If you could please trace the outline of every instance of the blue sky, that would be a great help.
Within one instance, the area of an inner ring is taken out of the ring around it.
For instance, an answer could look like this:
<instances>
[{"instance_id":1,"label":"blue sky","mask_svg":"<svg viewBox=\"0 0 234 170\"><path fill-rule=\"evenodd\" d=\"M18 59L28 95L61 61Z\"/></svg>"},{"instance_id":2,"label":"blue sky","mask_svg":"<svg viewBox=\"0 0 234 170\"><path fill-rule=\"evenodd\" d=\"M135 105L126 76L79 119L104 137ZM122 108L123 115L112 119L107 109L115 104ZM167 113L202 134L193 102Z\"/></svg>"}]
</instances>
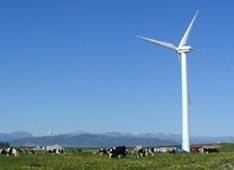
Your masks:
<instances>
[{"instance_id":1,"label":"blue sky","mask_svg":"<svg viewBox=\"0 0 234 170\"><path fill-rule=\"evenodd\" d=\"M189 56L189 74L192 103L191 108L191 134L195 136L205 135L209 136L226 135L234 136L234 128L233 124L234 116L234 63L233 46L234 42L233 1L218 1L206 0L189 1L150 0L146 1L122 0L105 0L93 1L89 0L67 1L24 1L0 1L0 113L1 119L0 132L9 132L17 130L29 131L35 135L45 135L50 131L61 133L79 131L98 132L115 131L137 133L152 132L181 133L181 102L180 79L180 64L177 57L173 52L137 39L135 35L145 35L150 37L172 42L176 45L179 41L196 10L200 10L189 41L195 49Z\"/></svg>"}]
</instances>

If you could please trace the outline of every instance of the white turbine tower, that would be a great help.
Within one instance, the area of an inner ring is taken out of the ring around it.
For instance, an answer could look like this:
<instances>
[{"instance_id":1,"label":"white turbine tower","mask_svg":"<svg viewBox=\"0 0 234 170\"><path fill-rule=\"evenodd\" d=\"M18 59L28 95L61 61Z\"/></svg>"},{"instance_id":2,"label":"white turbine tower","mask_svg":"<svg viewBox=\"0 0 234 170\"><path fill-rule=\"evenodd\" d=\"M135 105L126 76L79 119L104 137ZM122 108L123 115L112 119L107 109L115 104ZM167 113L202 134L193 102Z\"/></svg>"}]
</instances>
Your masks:
<instances>
[{"instance_id":1,"label":"white turbine tower","mask_svg":"<svg viewBox=\"0 0 234 170\"><path fill-rule=\"evenodd\" d=\"M192 29L193 24L197 16L199 11L197 11L188 27L181 40L178 46L179 47L177 47L171 43L156 40L140 36L137 36L137 37L150 42L172 50L176 52L179 56L181 63L181 76L182 96L182 150L186 152L190 152L190 148L189 129L189 105L190 101L189 96L188 84L187 57L187 53L191 52L194 49L190 46L187 46L186 43L188 39L190 33Z\"/></svg>"}]
</instances>

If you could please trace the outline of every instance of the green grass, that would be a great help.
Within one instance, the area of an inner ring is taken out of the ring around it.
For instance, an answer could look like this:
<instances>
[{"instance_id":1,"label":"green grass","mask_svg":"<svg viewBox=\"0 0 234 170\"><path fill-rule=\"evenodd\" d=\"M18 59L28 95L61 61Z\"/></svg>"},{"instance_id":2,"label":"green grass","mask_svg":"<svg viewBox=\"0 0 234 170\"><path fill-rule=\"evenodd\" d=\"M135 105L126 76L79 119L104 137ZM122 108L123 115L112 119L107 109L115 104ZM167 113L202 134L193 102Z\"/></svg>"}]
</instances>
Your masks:
<instances>
[{"instance_id":1,"label":"green grass","mask_svg":"<svg viewBox=\"0 0 234 170\"><path fill-rule=\"evenodd\" d=\"M218 169L222 170L229 169L234 169L234 152L227 149L233 149L234 145L225 144L219 154L202 154L198 153L186 154L159 154L152 157L138 158L134 155L130 155L126 158L120 159L110 159L106 156L102 156L92 153L96 150L82 150L82 153L76 149L70 149L63 155L41 155L13 157L8 158L0 156L0 170L24 170L28 169L43 170L145 170L158 170L156 169L165 170L170 170L184 169L191 170L208 169L213 170Z\"/></svg>"},{"instance_id":2,"label":"green grass","mask_svg":"<svg viewBox=\"0 0 234 170\"><path fill-rule=\"evenodd\" d=\"M220 146L222 146L219 150L222 152L234 152L234 144L225 143Z\"/></svg>"}]
</instances>

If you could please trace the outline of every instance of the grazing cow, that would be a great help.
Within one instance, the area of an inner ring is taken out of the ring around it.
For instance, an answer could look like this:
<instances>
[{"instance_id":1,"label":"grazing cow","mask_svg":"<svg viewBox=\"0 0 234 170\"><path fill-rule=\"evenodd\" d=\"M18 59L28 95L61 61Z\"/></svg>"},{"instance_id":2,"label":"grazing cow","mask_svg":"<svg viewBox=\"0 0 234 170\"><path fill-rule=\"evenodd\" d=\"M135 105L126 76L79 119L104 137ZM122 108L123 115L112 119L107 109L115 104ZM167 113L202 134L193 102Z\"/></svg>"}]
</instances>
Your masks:
<instances>
[{"instance_id":1,"label":"grazing cow","mask_svg":"<svg viewBox=\"0 0 234 170\"><path fill-rule=\"evenodd\" d=\"M176 153L176 147L162 147L155 149L158 151L156 152L163 153Z\"/></svg>"},{"instance_id":2,"label":"grazing cow","mask_svg":"<svg viewBox=\"0 0 234 170\"><path fill-rule=\"evenodd\" d=\"M50 154L55 153L55 150L47 150L46 152Z\"/></svg>"},{"instance_id":3,"label":"grazing cow","mask_svg":"<svg viewBox=\"0 0 234 170\"><path fill-rule=\"evenodd\" d=\"M219 152L218 148L214 147L203 147L199 149L199 152L204 153L208 153L206 154L211 153L219 153Z\"/></svg>"},{"instance_id":4,"label":"grazing cow","mask_svg":"<svg viewBox=\"0 0 234 170\"><path fill-rule=\"evenodd\" d=\"M146 151L146 155L149 155L154 156L155 152L156 152L156 148L152 147L151 148L147 148Z\"/></svg>"},{"instance_id":5,"label":"grazing cow","mask_svg":"<svg viewBox=\"0 0 234 170\"><path fill-rule=\"evenodd\" d=\"M138 157L150 156L154 156L155 154L155 153L159 152L157 150L157 148L151 147L147 148L143 148L143 147L139 145L137 146L136 146L135 150L137 154Z\"/></svg>"},{"instance_id":6,"label":"grazing cow","mask_svg":"<svg viewBox=\"0 0 234 170\"><path fill-rule=\"evenodd\" d=\"M216 148L204 148L204 152L207 153L219 153L219 150Z\"/></svg>"},{"instance_id":7,"label":"grazing cow","mask_svg":"<svg viewBox=\"0 0 234 170\"><path fill-rule=\"evenodd\" d=\"M54 153L59 154L64 153L64 149L56 149L56 152Z\"/></svg>"},{"instance_id":8,"label":"grazing cow","mask_svg":"<svg viewBox=\"0 0 234 170\"><path fill-rule=\"evenodd\" d=\"M202 147L200 146L192 146L191 149L191 151L195 153L200 152L202 151Z\"/></svg>"},{"instance_id":9,"label":"grazing cow","mask_svg":"<svg viewBox=\"0 0 234 170\"><path fill-rule=\"evenodd\" d=\"M146 156L146 151L142 146L138 145L139 146L136 146L135 150L137 154L137 157L141 157Z\"/></svg>"},{"instance_id":10,"label":"grazing cow","mask_svg":"<svg viewBox=\"0 0 234 170\"><path fill-rule=\"evenodd\" d=\"M108 153L108 149L102 148L100 148L99 151L99 155L107 155Z\"/></svg>"},{"instance_id":11,"label":"grazing cow","mask_svg":"<svg viewBox=\"0 0 234 170\"><path fill-rule=\"evenodd\" d=\"M149 156L154 156L154 154L155 152L153 147L149 148L138 147L140 148L136 149L137 151L138 157Z\"/></svg>"},{"instance_id":12,"label":"grazing cow","mask_svg":"<svg viewBox=\"0 0 234 170\"><path fill-rule=\"evenodd\" d=\"M219 152L218 148L221 146L215 145L195 145L191 147L192 149L191 148L192 152L209 153L219 153Z\"/></svg>"},{"instance_id":13,"label":"grazing cow","mask_svg":"<svg viewBox=\"0 0 234 170\"><path fill-rule=\"evenodd\" d=\"M169 147L168 149L168 153L176 153L176 148L174 147Z\"/></svg>"},{"instance_id":14,"label":"grazing cow","mask_svg":"<svg viewBox=\"0 0 234 170\"><path fill-rule=\"evenodd\" d=\"M19 150L17 148L13 148L12 151L12 156L16 156L15 157L19 156Z\"/></svg>"},{"instance_id":15,"label":"grazing cow","mask_svg":"<svg viewBox=\"0 0 234 170\"><path fill-rule=\"evenodd\" d=\"M35 151L33 150L29 150L28 153L30 155L35 155Z\"/></svg>"},{"instance_id":16,"label":"grazing cow","mask_svg":"<svg viewBox=\"0 0 234 170\"><path fill-rule=\"evenodd\" d=\"M34 155L35 153L35 151L28 148L29 149L21 149L23 148L19 149L19 154L22 155Z\"/></svg>"},{"instance_id":17,"label":"grazing cow","mask_svg":"<svg viewBox=\"0 0 234 170\"><path fill-rule=\"evenodd\" d=\"M64 151L59 149L50 149L52 150L48 150L47 153L59 154L64 153Z\"/></svg>"},{"instance_id":18,"label":"grazing cow","mask_svg":"<svg viewBox=\"0 0 234 170\"><path fill-rule=\"evenodd\" d=\"M167 148L165 147L158 147L160 148L156 148L155 151L155 152L160 153L166 153L167 152Z\"/></svg>"},{"instance_id":19,"label":"grazing cow","mask_svg":"<svg viewBox=\"0 0 234 170\"><path fill-rule=\"evenodd\" d=\"M59 145L53 145L51 146L47 146L46 148L46 152L49 153L53 153L60 154L65 152L65 151L64 147L63 147Z\"/></svg>"},{"instance_id":20,"label":"grazing cow","mask_svg":"<svg viewBox=\"0 0 234 170\"><path fill-rule=\"evenodd\" d=\"M7 153L6 149L0 149L0 155L7 155Z\"/></svg>"},{"instance_id":21,"label":"grazing cow","mask_svg":"<svg viewBox=\"0 0 234 170\"><path fill-rule=\"evenodd\" d=\"M107 152L109 156L109 158L113 158L118 157L118 158L125 157L127 154L127 150L125 146L116 146L118 147L113 147L108 149Z\"/></svg>"},{"instance_id":22,"label":"grazing cow","mask_svg":"<svg viewBox=\"0 0 234 170\"><path fill-rule=\"evenodd\" d=\"M15 148L9 147L11 148L7 148L6 152L7 150L7 157L11 156L15 156L15 157L19 156L19 150L16 148Z\"/></svg>"}]
</instances>

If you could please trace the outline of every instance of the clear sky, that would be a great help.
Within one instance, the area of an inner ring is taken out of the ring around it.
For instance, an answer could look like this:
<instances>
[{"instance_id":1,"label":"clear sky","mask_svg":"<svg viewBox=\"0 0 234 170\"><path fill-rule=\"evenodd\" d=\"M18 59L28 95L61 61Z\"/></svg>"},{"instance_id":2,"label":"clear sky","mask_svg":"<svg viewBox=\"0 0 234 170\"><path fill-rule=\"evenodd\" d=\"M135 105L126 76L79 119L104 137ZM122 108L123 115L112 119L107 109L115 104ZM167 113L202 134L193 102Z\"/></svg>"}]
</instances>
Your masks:
<instances>
[{"instance_id":1,"label":"clear sky","mask_svg":"<svg viewBox=\"0 0 234 170\"><path fill-rule=\"evenodd\" d=\"M102 0L96 1L92 0L64 1L53 0L27 1L10 0L0 2L0 114L1 118L0 132L9 132L17 130L27 131L37 135L45 135L50 131L57 133L73 132L78 131L98 132L115 131L137 133L152 132L181 133L181 99L180 76L180 64L177 55L169 50L145 42L136 38L136 35L143 35L179 44L178 43L196 10L200 10L189 41L195 49L189 56L190 91L192 100L191 111L191 134L195 136L205 135L209 136L224 135L234 135L234 54L233 50L234 44L234 2L230 0L223 1L203 0L190 1L184 0L177 1L167 0Z\"/></svg>"}]
</instances>

